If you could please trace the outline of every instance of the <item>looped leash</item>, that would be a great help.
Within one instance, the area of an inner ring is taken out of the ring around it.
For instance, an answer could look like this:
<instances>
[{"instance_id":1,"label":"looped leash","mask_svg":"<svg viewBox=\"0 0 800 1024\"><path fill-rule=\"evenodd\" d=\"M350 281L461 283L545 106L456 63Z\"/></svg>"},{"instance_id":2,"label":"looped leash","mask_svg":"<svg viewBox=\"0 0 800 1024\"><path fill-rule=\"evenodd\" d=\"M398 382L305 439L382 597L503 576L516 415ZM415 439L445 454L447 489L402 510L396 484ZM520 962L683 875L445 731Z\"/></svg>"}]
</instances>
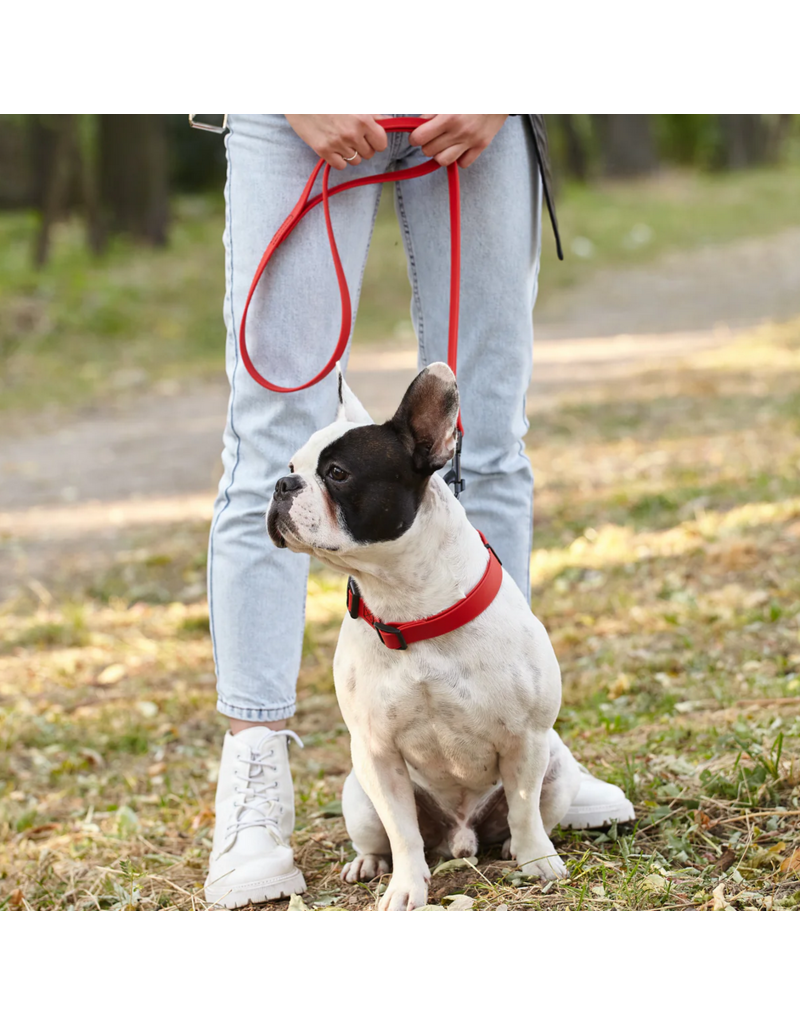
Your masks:
<instances>
[{"instance_id":1,"label":"looped leash","mask_svg":"<svg viewBox=\"0 0 800 1024\"><path fill-rule=\"evenodd\" d=\"M365 185L418 178L441 168L433 159L416 167L357 178L329 188L331 166L320 158L308 180L296 205L271 240L258 265L246 299L240 325L239 344L242 360L252 378L267 390L280 393L291 393L311 387L326 377L333 369L344 353L350 336L352 320L350 293L335 241L329 206L330 197L344 191ZM269 262L278 248L289 236L305 215L322 203L330 249L339 286L341 302L341 323L338 342L327 364L306 383L291 387L274 384L259 372L252 360L246 344L246 322L251 301ZM457 371L457 353L460 285L460 190L457 164L447 166L449 197L451 247L451 269L448 341L448 365L455 375ZM421 118L391 118L377 121L388 132L410 132L426 122ZM460 476L460 452L463 429L459 411L455 487L457 496L463 485ZM310 194L323 166L321 194L311 199Z\"/></svg>"}]
</instances>

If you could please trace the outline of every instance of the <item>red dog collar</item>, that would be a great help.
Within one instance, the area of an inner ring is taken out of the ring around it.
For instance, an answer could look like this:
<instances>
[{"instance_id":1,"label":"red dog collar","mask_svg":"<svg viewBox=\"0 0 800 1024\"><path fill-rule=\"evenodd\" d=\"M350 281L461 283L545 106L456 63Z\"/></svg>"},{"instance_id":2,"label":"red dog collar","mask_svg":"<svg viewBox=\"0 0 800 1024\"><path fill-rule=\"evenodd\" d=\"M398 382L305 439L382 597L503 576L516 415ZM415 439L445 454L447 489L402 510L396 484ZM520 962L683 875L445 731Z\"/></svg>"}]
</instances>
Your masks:
<instances>
[{"instance_id":1,"label":"red dog collar","mask_svg":"<svg viewBox=\"0 0 800 1024\"><path fill-rule=\"evenodd\" d=\"M383 622L374 616L359 594L356 583L351 577L348 581L347 594L347 609L352 618L361 618L375 630L384 646L393 650L404 650L412 643L441 636L453 631L473 620L490 605L498 592L502 581L502 571L501 562L482 533L478 531L482 541L489 553L488 565L480 581L466 597L438 614L429 618L406 622Z\"/></svg>"}]
</instances>

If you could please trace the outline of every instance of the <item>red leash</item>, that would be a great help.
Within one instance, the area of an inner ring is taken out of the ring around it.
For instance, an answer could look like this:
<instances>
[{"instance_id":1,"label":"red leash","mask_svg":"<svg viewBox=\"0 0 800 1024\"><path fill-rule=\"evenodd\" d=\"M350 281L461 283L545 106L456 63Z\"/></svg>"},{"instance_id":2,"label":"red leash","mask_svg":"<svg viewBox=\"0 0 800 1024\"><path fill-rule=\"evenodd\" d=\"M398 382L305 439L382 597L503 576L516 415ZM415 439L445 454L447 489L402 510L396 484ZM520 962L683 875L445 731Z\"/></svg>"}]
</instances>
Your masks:
<instances>
[{"instance_id":1,"label":"red leash","mask_svg":"<svg viewBox=\"0 0 800 1024\"><path fill-rule=\"evenodd\" d=\"M439 169L440 165L432 160L413 168L358 178L329 188L330 165L319 159L296 205L278 230L261 258L249 290L240 325L239 343L242 359L252 378L268 390L281 393L291 393L313 386L329 374L345 351L351 330L352 312L349 290L334 237L329 206L329 197L352 188L371 184L418 178ZM307 382L295 387L284 387L272 383L256 369L246 345L246 322L251 300L272 256L306 214L321 203L323 208L330 247L340 291L342 316L339 338L334 351L326 366ZM460 192L457 164L447 166L449 193L451 244L451 271L448 343L448 365L456 375L460 281ZM426 122L421 118L394 118L377 121L388 132L410 132ZM309 196L323 165L322 192L312 200ZM463 433L459 411L458 430Z\"/></svg>"}]
</instances>

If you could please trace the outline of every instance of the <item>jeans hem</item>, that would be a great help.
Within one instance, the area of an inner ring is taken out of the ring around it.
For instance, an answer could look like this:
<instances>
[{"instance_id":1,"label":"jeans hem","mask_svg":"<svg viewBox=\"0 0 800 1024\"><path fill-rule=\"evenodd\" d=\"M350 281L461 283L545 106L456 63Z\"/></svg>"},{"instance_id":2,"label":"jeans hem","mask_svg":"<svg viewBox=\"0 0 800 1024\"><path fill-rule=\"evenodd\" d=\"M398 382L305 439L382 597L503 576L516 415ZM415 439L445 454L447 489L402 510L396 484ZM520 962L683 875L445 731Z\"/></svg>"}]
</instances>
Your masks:
<instances>
[{"instance_id":1,"label":"jeans hem","mask_svg":"<svg viewBox=\"0 0 800 1024\"><path fill-rule=\"evenodd\" d=\"M292 717L295 713L297 705L293 702L274 708L244 708L231 705L219 698L216 706L218 712L230 718L246 721L273 722Z\"/></svg>"}]
</instances>

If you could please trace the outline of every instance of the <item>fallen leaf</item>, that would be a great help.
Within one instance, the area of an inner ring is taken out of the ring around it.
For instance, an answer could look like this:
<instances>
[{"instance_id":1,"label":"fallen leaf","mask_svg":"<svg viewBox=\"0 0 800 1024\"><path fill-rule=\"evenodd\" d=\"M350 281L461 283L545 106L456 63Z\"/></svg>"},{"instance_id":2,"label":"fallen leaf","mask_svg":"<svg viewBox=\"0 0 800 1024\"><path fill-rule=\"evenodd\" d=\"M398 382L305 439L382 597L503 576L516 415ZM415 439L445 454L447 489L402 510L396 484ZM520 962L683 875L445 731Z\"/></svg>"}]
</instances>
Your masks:
<instances>
[{"instance_id":1,"label":"fallen leaf","mask_svg":"<svg viewBox=\"0 0 800 1024\"><path fill-rule=\"evenodd\" d=\"M781 863L780 868L781 873L786 874L800 874L800 847L798 847Z\"/></svg>"},{"instance_id":2,"label":"fallen leaf","mask_svg":"<svg viewBox=\"0 0 800 1024\"><path fill-rule=\"evenodd\" d=\"M600 897L605 897L605 892L604 885L598 884L590 887L591 892Z\"/></svg>"},{"instance_id":3,"label":"fallen leaf","mask_svg":"<svg viewBox=\"0 0 800 1024\"><path fill-rule=\"evenodd\" d=\"M433 870L432 875L434 876L451 873L464 869L470 866L476 866L478 862L476 857L470 857L468 858L458 858L446 861L439 865Z\"/></svg>"},{"instance_id":4,"label":"fallen leaf","mask_svg":"<svg viewBox=\"0 0 800 1024\"><path fill-rule=\"evenodd\" d=\"M159 713L159 709L157 704L151 701L139 701L136 706L141 715L146 718L155 718Z\"/></svg>"},{"instance_id":5,"label":"fallen leaf","mask_svg":"<svg viewBox=\"0 0 800 1024\"><path fill-rule=\"evenodd\" d=\"M495 908L495 912L505 911L509 910L508 906L504 904L501 904L501 905Z\"/></svg>"},{"instance_id":6,"label":"fallen leaf","mask_svg":"<svg viewBox=\"0 0 800 1024\"><path fill-rule=\"evenodd\" d=\"M11 894L9 901L12 906L17 907L21 906L23 903L23 894L21 889L17 888Z\"/></svg>"},{"instance_id":7,"label":"fallen leaf","mask_svg":"<svg viewBox=\"0 0 800 1024\"><path fill-rule=\"evenodd\" d=\"M704 830L709 828L711 821L710 816L699 809L694 811L694 820L697 825Z\"/></svg>"},{"instance_id":8,"label":"fallen leaf","mask_svg":"<svg viewBox=\"0 0 800 1024\"><path fill-rule=\"evenodd\" d=\"M667 886L668 882L666 878L661 875L655 874L649 874L644 879L642 885L643 888L649 891L658 892L663 891Z\"/></svg>"},{"instance_id":9,"label":"fallen leaf","mask_svg":"<svg viewBox=\"0 0 800 1024\"><path fill-rule=\"evenodd\" d=\"M287 909L289 911L310 911L303 901L300 895L294 894L290 896L289 905Z\"/></svg>"},{"instance_id":10,"label":"fallen leaf","mask_svg":"<svg viewBox=\"0 0 800 1024\"><path fill-rule=\"evenodd\" d=\"M446 909L438 904L429 904L421 907L414 908L414 912L425 911L443 911Z\"/></svg>"},{"instance_id":11,"label":"fallen leaf","mask_svg":"<svg viewBox=\"0 0 800 1024\"><path fill-rule=\"evenodd\" d=\"M96 683L102 685L112 685L120 681L126 675L126 669L124 665L120 663L113 663L105 668L97 677Z\"/></svg>"},{"instance_id":12,"label":"fallen leaf","mask_svg":"<svg viewBox=\"0 0 800 1024\"><path fill-rule=\"evenodd\" d=\"M720 883L712 892L712 902L711 911L724 911L728 909L730 905L724 898L724 883Z\"/></svg>"},{"instance_id":13,"label":"fallen leaf","mask_svg":"<svg viewBox=\"0 0 800 1024\"><path fill-rule=\"evenodd\" d=\"M449 905L446 909L449 911L470 911L473 909L474 899L464 894L457 894L459 895L445 897L445 900L449 901Z\"/></svg>"},{"instance_id":14,"label":"fallen leaf","mask_svg":"<svg viewBox=\"0 0 800 1024\"><path fill-rule=\"evenodd\" d=\"M342 804L340 800L335 800L324 804L314 816L316 818L330 818L341 817L343 813L342 808Z\"/></svg>"},{"instance_id":15,"label":"fallen leaf","mask_svg":"<svg viewBox=\"0 0 800 1024\"><path fill-rule=\"evenodd\" d=\"M93 767L98 768L103 767L105 763L104 758L95 750L88 748L82 748L79 752L82 757Z\"/></svg>"},{"instance_id":16,"label":"fallen leaf","mask_svg":"<svg viewBox=\"0 0 800 1024\"><path fill-rule=\"evenodd\" d=\"M214 811L207 807L199 811L192 820L191 827L194 830L201 828L204 825L213 822L215 817Z\"/></svg>"},{"instance_id":17,"label":"fallen leaf","mask_svg":"<svg viewBox=\"0 0 800 1024\"><path fill-rule=\"evenodd\" d=\"M728 870L736 860L736 853L731 849L725 849L719 859L715 862L714 867L718 872L722 873Z\"/></svg>"}]
</instances>

